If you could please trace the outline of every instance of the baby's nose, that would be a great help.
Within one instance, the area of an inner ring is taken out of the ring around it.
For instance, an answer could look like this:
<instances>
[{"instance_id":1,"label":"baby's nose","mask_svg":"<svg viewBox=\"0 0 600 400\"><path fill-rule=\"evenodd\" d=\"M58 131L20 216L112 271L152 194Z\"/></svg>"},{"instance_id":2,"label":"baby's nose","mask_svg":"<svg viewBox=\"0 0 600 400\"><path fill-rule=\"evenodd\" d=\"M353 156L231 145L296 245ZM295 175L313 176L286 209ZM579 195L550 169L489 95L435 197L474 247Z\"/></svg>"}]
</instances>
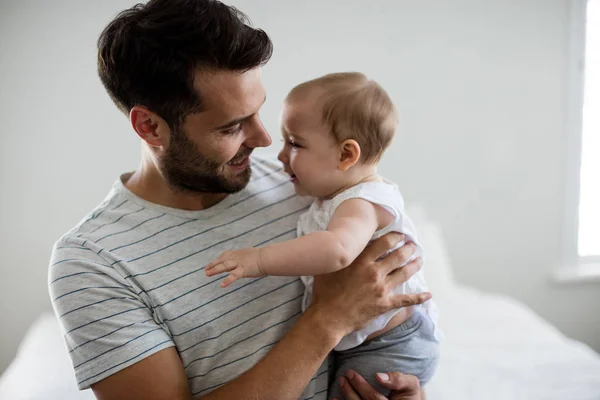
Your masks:
<instances>
[{"instance_id":1,"label":"baby's nose","mask_svg":"<svg viewBox=\"0 0 600 400\"><path fill-rule=\"evenodd\" d=\"M285 166L288 162L288 158L286 152L283 150L279 152L278 157L277 157L279 161L281 161Z\"/></svg>"}]
</instances>

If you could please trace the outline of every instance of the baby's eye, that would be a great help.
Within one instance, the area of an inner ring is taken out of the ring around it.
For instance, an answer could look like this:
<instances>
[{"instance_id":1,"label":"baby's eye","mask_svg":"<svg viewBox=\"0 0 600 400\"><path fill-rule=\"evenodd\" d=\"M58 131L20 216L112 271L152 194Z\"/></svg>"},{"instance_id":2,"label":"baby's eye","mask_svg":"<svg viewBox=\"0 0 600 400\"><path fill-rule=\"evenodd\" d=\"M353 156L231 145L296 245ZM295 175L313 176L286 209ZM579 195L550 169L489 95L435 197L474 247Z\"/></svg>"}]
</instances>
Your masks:
<instances>
[{"instance_id":1,"label":"baby's eye","mask_svg":"<svg viewBox=\"0 0 600 400\"><path fill-rule=\"evenodd\" d=\"M289 145L294 148L301 148L301 146L296 142L292 139L290 139L282 137L280 140L287 145Z\"/></svg>"}]
</instances>

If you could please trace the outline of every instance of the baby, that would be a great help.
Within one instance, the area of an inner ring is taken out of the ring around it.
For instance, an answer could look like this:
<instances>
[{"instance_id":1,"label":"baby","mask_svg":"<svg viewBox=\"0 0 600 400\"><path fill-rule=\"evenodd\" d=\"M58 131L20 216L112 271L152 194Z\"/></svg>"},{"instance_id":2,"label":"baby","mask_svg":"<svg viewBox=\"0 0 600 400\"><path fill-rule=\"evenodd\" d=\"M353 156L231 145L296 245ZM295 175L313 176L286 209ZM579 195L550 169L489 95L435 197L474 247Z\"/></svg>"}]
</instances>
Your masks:
<instances>
[{"instance_id":1,"label":"baby","mask_svg":"<svg viewBox=\"0 0 600 400\"><path fill-rule=\"evenodd\" d=\"M377 174L377 164L394 136L398 122L396 109L385 90L361 73L334 73L300 84L291 91L285 100L281 124L284 146L278 157L290 177L297 194L316 198L308 211L300 217L298 224L298 238L262 247L227 251L205 268L208 276L225 272L230 273L222 283L223 288L242 277L257 277L266 275L301 276L306 287L303 305L304 311L311 302L313 276L347 268L371 241L391 231L401 232L417 246L416 256L422 256L422 250L417 240L414 226L405 213L403 199L396 185ZM417 376L423 386L433 376L439 354L436 324L438 311L431 299L422 306L394 310L380 316L362 329L344 337L334 350L335 378L328 396L341 398L337 381L349 369L356 371L384 395L390 394L374 379L377 371L399 371ZM406 283L396 288L396 293L420 293L426 290L422 269Z\"/></svg>"}]
</instances>

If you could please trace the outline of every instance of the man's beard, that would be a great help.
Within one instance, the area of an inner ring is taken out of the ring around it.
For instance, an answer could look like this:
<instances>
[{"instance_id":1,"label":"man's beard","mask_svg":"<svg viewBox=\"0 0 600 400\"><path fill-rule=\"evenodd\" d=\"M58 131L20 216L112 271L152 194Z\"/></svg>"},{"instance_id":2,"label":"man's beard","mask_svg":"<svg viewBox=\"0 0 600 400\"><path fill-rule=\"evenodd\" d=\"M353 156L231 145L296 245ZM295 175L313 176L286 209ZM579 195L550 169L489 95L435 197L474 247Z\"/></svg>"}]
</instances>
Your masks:
<instances>
[{"instance_id":1,"label":"man's beard","mask_svg":"<svg viewBox=\"0 0 600 400\"><path fill-rule=\"evenodd\" d=\"M168 184L177 190L195 193L232 193L239 192L248 184L251 174L251 169L249 165L245 170L229 178L222 175L222 169L223 165L200 154L192 141L189 140L183 131L177 131L172 134L169 148L159 161L162 172ZM232 159L237 162L250 155L251 150L243 146L240 152Z\"/></svg>"}]
</instances>

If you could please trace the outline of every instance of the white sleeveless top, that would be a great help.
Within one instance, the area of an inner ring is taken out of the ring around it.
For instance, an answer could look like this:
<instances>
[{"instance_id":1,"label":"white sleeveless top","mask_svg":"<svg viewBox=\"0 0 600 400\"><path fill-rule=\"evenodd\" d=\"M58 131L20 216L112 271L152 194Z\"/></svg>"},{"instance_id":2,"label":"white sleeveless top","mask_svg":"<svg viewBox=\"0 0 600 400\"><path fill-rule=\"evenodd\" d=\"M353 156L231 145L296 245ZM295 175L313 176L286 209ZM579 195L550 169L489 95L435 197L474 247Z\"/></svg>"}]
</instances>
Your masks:
<instances>
[{"instance_id":1,"label":"white sleeveless top","mask_svg":"<svg viewBox=\"0 0 600 400\"><path fill-rule=\"evenodd\" d=\"M331 200L314 200L308 211L300 216L298 224L298 236L305 235L312 232L326 230L330 220L338 206L344 201L355 198L364 199L374 204L381 206L393 215L395 221L386 227L375 232L371 240L374 240L392 231L400 232L406 235L407 240L416 243L417 249L413 257L423 257L423 250L417 239L415 227L404 211L404 202L397 185L389 181L385 180L381 182L368 182L359 184L337 195ZM367 326L344 337L334 350L340 351L346 350L357 346L364 342L369 335L384 328L391 319L400 310L396 309L381 315L371 322ZM394 292L398 294L420 293L427 290L422 267L411 279L396 288ZM433 301L429 300L421 306L417 306L416 313L419 309L431 318L437 331L437 321L440 312ZM306 287L303 302L303 311L307 308L310 303L312 296L313 276L301 277ZM405 242L401 242L396 248L402 246Z\"/></svg>"}]
</instances>

